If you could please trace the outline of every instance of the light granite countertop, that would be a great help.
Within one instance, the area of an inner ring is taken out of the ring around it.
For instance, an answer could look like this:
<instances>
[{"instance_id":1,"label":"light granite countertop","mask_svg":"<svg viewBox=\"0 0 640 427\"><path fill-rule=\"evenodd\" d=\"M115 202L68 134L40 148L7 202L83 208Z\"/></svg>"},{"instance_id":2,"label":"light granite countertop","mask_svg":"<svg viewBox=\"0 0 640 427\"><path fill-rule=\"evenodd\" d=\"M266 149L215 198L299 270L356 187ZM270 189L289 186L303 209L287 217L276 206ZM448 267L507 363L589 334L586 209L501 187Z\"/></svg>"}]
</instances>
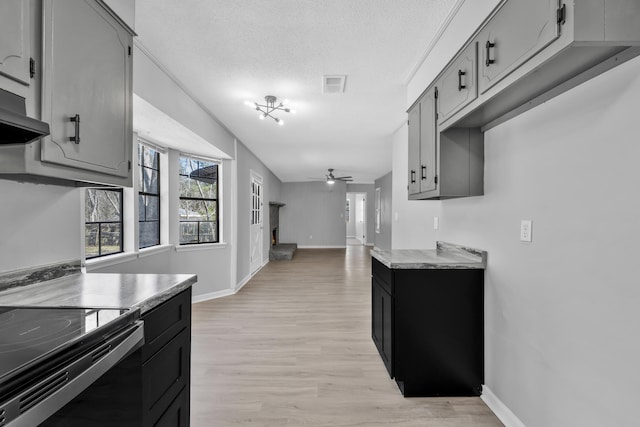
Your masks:
<instances>
[{"instance_id":1,"label":"light granite countertop","mask_svg":"<svg viewBox=\"0 0 640 427\"><path fill-rule=\"evenodd\" d=\"M0 306L45 307L76 307L138 309L144 313L193 285L197 280L197 276L192 274L128 274L106 273L86 273L77 272L45 281L22 282L17 286L11 286L10 278L15 283L16 275L5 275L5 281L0 275Z\"/></svg>"},{"instance_id":2,"label":"light granite countertop","mask_svg":"<svg viewBox=\"0 0 640 427\"><path fill-rule=\"evenodd\" d=\"M375 248L371 251L371 255L387 267L393 269L486 269L487 252L480 250L463 246L438 241L436 249L412 250L383 250Z\"/></svg>"}]
</instances>

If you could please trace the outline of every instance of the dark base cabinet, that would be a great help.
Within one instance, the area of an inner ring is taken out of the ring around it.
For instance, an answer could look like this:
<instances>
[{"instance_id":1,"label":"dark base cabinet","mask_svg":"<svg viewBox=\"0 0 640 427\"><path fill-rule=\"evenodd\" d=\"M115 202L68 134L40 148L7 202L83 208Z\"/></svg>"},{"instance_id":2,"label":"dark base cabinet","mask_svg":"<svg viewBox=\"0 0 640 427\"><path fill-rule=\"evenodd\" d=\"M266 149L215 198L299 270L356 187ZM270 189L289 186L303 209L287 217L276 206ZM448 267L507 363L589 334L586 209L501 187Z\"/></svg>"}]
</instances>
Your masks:
<instances>
[{"instance_id":1,"label":"dark base cabinet","mask_svg":"<svg viewBox=\"0 0 640 427\"><path fill-rule=\"evenodd\" d=\"M372 337L391 377L395 379L404 397L431 396L472 396L481 394L484 380L484 330L483 326L484 286L484 269L389 269L374 258L372 262Z\"/></svg>"},{"instance_id":2,"label":"dark base cabinet","mask_svg":"<svg viewBox=\"0 0 640 427\"><path fill-rule=\"evenodd\" d=\"M118 364L68 404L41 425L48 427L56 426L75 427L97 426L104 427L158 427L162 426L181 427L189 427L191 320L191 289L187 289L174 297L141 316L144 322L145 344Z\"/></svg>"}]
</instances>

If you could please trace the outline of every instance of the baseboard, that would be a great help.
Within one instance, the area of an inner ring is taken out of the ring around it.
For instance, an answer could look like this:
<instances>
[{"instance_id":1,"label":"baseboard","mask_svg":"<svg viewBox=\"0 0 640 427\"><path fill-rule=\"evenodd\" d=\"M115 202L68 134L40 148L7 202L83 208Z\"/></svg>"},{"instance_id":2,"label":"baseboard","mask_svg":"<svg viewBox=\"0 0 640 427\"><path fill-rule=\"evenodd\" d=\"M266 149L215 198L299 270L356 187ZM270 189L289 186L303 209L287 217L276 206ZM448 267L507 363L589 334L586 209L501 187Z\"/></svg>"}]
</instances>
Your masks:
<instances>
[{"instance_id":1,"label":"baseboard","mask_svg":"<svg viewBox=\"0 0 640 427\"><path fill-rule=\"evenodd\" d=\"M483 385L481 398L490 409L506 427L526 427L524 423L485 385Z\"/></svg>"},{"instance_id":2,"label":"baseboard","mask_svg":"<svg viewBox=\"0 0 640 427\"><path fill-rule=\"evenodd\" d=\"M209 300L220 298L237 294L251 279L256 274L265 266L269 263L269 258L263 262L260 268L253 273L247 276L239 283L238 283L234 289L230 289L194 296L192 298L192 304Z\"/></svg>"},{"instance_id":3,"label":"baseboard","mask_svg":"<svg viewBox=\"0 0 640 427\"><path fill-rule=\"evenodd\" d=\"M323 245L313 246L312 245L306 246L308 245L303 246L299 245L297 249L345 249L347 245L331 246L333 245L321 246Z\"/></svg>"},{"instance_id":4,"label":"baseboard","mask_svg":"<svg viewBox=\"0 0 640 427\"><path fill-rule=\"evenodd\" d=\"M223 297L237 293L230 289L225 289L227 290L223 290L195 296L192 297L192 304Z\"/></svg>"}]
</instances>

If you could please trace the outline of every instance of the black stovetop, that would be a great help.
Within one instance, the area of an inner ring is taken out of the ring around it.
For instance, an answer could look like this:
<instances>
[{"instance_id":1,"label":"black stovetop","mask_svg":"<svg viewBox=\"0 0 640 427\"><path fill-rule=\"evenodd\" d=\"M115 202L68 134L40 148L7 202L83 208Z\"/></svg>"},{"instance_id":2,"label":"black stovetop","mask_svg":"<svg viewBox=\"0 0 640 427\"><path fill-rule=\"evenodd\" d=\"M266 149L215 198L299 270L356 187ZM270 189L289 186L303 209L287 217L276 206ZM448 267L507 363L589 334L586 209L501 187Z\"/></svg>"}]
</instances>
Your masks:
<instances>
[{"instance_id":1,"label":"black stovetop","mask_svg":"<svg viewBox=\"0 0 640 427\"><path fill-rule=\"evenodd\" d=\"M128 310L112 309L64 308L7 307L0 307L0 385L41 362L49 359L63 352L69 352L75 348L91 346L92 341L97 341L120 328L120 324L132 322L127 314Z\"/></svg>"}]
</instances>

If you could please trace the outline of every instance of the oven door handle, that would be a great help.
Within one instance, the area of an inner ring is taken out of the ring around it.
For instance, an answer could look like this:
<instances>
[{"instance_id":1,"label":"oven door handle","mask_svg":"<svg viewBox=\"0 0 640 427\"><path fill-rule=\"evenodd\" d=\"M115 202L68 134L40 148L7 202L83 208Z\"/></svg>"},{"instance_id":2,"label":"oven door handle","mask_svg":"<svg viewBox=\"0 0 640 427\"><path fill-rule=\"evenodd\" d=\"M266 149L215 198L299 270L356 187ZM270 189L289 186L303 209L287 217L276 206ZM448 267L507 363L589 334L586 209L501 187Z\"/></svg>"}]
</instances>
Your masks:
<instances>
[{"instance_id":1,"label":"oven door handle","mask_svg":"<svg viewBox=\"0 0 640 427\"><path fill-rule=\"evenodd\" d=\"M40 424L60 409L118 363L144 344L144 336L143 321L136 322L110 338L96 350L89 353L61 368L50 376L21 393L5 407L7 411L6 416L13 415L8 412L14 412L15 418L7 417L8 427L28 427ZM64 376L80 369L84 369L78 376L68 381L62 387L51 381L51 378L59 378L59 383L64 383ZM33 398L38 403L24 403ZM47 389L54 389L55 392L47 393ZM30 405L23 413L21 408ZM40 395L42 400L37 401ZM91 365L85 369L87 364Z\"/></svg>"}]
</instances>

